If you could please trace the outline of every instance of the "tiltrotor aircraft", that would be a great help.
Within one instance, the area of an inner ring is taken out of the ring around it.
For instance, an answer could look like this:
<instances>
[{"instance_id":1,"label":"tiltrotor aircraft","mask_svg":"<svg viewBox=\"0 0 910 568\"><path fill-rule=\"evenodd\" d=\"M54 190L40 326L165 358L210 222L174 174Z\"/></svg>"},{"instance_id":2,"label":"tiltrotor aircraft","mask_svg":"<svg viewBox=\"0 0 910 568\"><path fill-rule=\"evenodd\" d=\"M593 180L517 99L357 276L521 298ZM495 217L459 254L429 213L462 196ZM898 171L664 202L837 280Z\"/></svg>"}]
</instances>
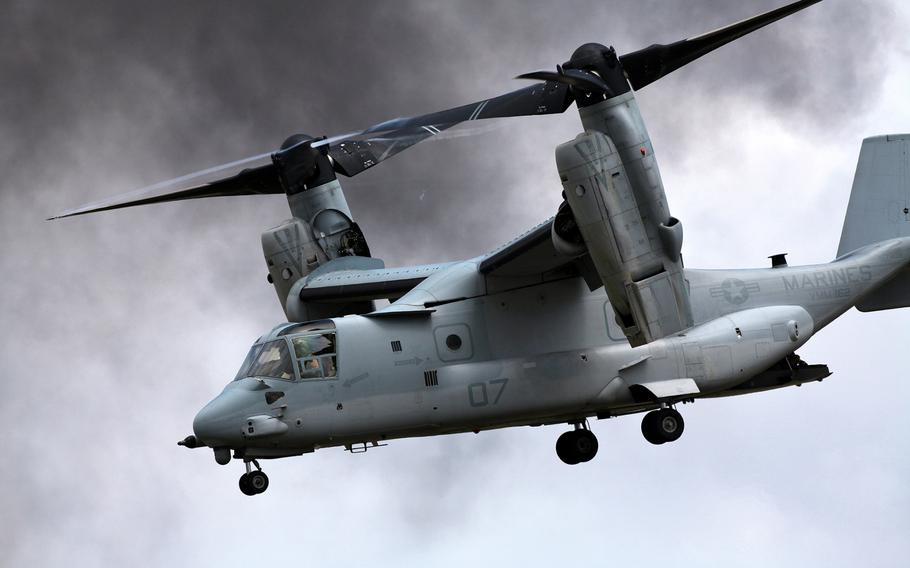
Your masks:
<instances>
[{"instance_id":1,"label":"tiltrotor aircraft","mask_svg":"<svg viewBox=\"0 0 910 568\"><path fill-rule=\"evenodd\" d=\"M910 306L910 135L880 136L864 140L836 260L824 265L790 267L779 254L768 269L696 270L683 267L681 222L670 214L652 146L633 93L714 49L819 1L803 0L700 36L619 55L610 46L583 44L558 69L519 76L537 83L501 96L441 112L387 121L356 133L327 138L293 135L276 151L186 176L125 196L62 213L63 217L130 206L204 197L285 193L293 217L261 235L269 279L288 318L255 341L234 380L194 418L192 435L178 443L189 448L210 447L219 465L242 459L241 491L250 496L266 491L268 480L257 460L295 456L336 445L360 452L397 438L467 432L524 425L570 424L556 442L557 456L568 465L590 461L599 444L587 421L644 412L641 432L650 444L672 443L683 434L684 421L676 405L703 398L739 395L821 380L830 375L826 365L805 363L795 352L817 332L853 306L864 312ZM555 150L564 200L554 217L491 253L463 261L388 269L372 253L346 202L337 174L353 177L426 138L465 121L563 112L575 102L585 131ZM200 176L222 175L231 169L232 175L203 183ZM391 300L378 310L377 299Z\"/></svg>"}]
</instances>

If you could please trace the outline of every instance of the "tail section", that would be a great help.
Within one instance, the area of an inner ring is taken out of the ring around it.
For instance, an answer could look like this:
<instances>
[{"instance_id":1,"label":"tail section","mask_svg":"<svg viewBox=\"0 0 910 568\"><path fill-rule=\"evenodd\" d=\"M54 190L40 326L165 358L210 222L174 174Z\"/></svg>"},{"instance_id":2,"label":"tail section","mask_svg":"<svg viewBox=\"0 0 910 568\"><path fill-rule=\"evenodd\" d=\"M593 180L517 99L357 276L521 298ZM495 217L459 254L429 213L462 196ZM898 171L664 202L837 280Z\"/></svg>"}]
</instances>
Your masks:
<instances>
[{"instance_id":1,"label":"tail section","mask_svg":"<svg viewBox=\"0 0 910 568\"><path fill-rule=\"evenodd\" d=\"M864 246L889 239L910 236L910 134L871 137L863 141L837 255L838 257Z\"/></svg>"},{"instance_id":2,"label":"tail section","mask_svg":"<svg viewBox=\"0 0 910 568\"><path fill-rule=\"evenodd\" d=\"M863 141L837 255L839 257L865 246L890 239L910 236L910 134L871 137ZM910 306L910 268L905 267L889 281L857 305L859 311L871 311Z\"/></svg>"}]
</instances>

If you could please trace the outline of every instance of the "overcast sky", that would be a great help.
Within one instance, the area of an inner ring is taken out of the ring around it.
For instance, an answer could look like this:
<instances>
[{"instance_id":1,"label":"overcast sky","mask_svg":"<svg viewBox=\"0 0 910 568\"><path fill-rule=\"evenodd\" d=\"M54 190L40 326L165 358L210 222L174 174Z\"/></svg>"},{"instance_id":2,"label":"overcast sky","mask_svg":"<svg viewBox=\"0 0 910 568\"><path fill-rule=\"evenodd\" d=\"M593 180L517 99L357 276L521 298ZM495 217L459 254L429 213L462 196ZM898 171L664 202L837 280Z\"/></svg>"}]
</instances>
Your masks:
<instances>
[{"instance_id":1,"label":"overcast sky","mask_svg":"<svg viewBox=\"0 0 910 568\"><path fill-rule=\"evenodd\" d=\"M272 485L266 494L250 499L236 489L242 465L216 466L210 451L178 448L174 442L190 433L193 415L232 377L252 340L284 317L266 277L258 234L289 216L283 196L233 198L152 206L48 223L42 219L61 210L273 148L291 133L330 134L482 99L519 87L514 75L563 63L579 44L596 40L626 52L700 33L781 5L784 0L672 0L525 2L229 2L216 0L76 3L5 0L0 11L0 252L2 319L0 410L7 427L0 467L0 564L12 566L248 566L291 562L299 566L632 565L661 566L901 566L910 552L910 421L906 355L910 312L848 313L800 350L804 360L829 364L835 375L820 384L685 406L686 433L677 444L655 447L642 440L637 417L595 422L601 452L590 464L567 467L554 456L558 426L401 441L360 456L334 449L266 464ZM789 252L791 265L829 261L835 252L861 140L868 135L910 131L910 15L900 1L829 0L722 49L638 92L674 215L684 222L688 267L762 267L771 253ZM344 184L349 203L375 254L394 266L470 257L492 249L554 213L561 191L552 149L580 131L572 108L562 116L502 120L478 136L425 142Z\"/></svg>"}]
</instances>

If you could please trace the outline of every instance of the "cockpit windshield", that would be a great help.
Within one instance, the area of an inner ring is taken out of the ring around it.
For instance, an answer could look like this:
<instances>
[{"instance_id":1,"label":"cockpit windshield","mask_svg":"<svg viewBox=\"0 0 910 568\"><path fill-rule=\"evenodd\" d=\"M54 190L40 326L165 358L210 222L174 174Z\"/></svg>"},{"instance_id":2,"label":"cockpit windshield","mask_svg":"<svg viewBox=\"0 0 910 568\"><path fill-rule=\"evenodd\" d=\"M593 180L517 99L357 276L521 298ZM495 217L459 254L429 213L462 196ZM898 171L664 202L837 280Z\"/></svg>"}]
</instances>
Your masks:
<instances>
[{"instance_id":1,"label":"cockpit windshield","mask_svg":"<svg viewBox=\"0 0 910 568\"><path fill-rule=\"evenodd\" d=\"M267 377L288 380L294 380L294 372L286 341L283 338L265 343L253 346L237 375L236 379L248 377Z\"/></svg>"}]
</instances>

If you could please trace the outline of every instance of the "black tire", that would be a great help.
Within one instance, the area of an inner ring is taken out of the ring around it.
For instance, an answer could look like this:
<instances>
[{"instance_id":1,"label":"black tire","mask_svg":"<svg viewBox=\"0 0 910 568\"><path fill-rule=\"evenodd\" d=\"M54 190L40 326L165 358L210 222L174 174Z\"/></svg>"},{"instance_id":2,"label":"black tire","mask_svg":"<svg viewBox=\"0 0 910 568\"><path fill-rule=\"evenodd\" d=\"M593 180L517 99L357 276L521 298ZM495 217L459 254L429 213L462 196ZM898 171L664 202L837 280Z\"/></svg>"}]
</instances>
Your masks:
<instances>
[{"instance_id":1,"label":"black tire","mask_svg":"<svg viewBox=\"0 0 910 568\"><path fill-rule=\"evenodd\" d=\"M244 473L239 479L239 487L242 493L249 496L255 495L256 493L249 481L249 474Z\"/></svg>"},{"instance_id":2,"label":"black tire","mask_svg":"<svg viewBox=\"0 0 910 568\"><path fill-rule=\"evenodd\" d=\"M564 463L571 465L587 462L594 458L598 450L599 445L596 436L590 430L574 430L562 434L558 439L556 445L557 454Z\"/></svg>"},{"instance_id":3,"label":"black tire","mask_svg":"<svg viewBox=\"0 0 910 568\"><path fill-rule=\"evenodd\" d=\"M259 494L265 492L269 484L268 476L263 471L254 471L248 474L248 483L251 489L254 493L252 494Z\"/></svg>"},{"instance_id":4,"label":"black tire","mask_svg":"<svg viewBox=\"0 0 910 568\"><path fill-rule=\"evenodd\" d=\"M659 445L665 443L666 440L659 434L657 420L659 411L653 411L648 413L642 418L641 429L643 435L648 442L655 445Z\"/></svg>"},{"instance_id":5,"label":"black tire","mask_svg":"<svg viewBox=\"0 0 910 568\"><path fill-rule=\"evenodd\" d=\"M673 442L679 439L684 431L684 421L682 415L674 409L666 408L657 412L657 417L655 420L655 429L659 437L666 442Z\"/></svg>"},{"instance_id":6,"label":"black tire","mask_svg":"<svg viewBox=\"0 0 910 568\"><path fill-rule=\"evenodd\" d=\"M580 461L573 450L573 445L574 431L568 431L560 435L556 443L556 452L561 461L569 465L577 465Z\"/></svg>"},{"instance_id":7,"label":"black tire","mask_svg":"<svg viewBox=\"0 0 910 568\"><path fill-rule=\"evenodd\" d=\"M593 432L589 430L576 430L572 439L572 448L580 463L585 463L591 461L597 454L599 444L597 439Z\"/></svg>"}]
</instances>

